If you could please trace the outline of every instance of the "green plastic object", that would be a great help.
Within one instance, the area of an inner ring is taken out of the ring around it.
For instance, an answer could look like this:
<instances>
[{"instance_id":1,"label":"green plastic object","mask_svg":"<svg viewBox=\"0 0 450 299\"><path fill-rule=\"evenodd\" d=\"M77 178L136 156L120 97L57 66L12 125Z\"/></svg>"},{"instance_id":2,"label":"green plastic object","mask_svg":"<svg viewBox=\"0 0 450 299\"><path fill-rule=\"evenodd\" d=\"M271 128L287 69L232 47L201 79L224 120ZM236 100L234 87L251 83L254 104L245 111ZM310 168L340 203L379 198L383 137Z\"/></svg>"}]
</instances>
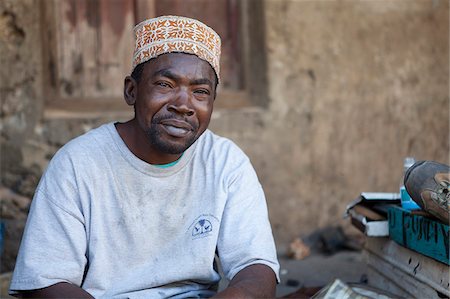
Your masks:
<instances>
[{"instance_id":1,"label":"green plastic object","mask_svg":"<svg viewBox=\"0 0 450 299\"><path fill-rule=\"evenodd\" d=\"M413 215L411 211L395 206L388 209L389 234L390 238L399 244L405 247L444 263L450 266L449 257L449 239L450 227L442 222L420 215Z\"/></svg>"}]
</instances>

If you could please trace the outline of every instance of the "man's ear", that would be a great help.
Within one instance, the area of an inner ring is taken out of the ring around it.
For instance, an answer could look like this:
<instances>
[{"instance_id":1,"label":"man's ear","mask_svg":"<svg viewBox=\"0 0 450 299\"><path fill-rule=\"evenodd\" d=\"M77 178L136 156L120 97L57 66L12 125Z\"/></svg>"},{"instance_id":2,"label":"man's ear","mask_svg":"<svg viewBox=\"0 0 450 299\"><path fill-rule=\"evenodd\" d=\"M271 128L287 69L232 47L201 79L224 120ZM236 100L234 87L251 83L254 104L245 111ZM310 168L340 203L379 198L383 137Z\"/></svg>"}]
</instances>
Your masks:
<instances>
[{"instance_id":1,"label":"man's ear","mask_svg":"<svg viewBox=\"0 0 450 299\"><path fill-rule=\"evenodd\" d=\"M130 76L126 76L124 82L124 98L127 104L131 106L133 106L134 105L136 101L137 91L137 83L135 79L134 79Z\"/></svg>"}]
</instances>

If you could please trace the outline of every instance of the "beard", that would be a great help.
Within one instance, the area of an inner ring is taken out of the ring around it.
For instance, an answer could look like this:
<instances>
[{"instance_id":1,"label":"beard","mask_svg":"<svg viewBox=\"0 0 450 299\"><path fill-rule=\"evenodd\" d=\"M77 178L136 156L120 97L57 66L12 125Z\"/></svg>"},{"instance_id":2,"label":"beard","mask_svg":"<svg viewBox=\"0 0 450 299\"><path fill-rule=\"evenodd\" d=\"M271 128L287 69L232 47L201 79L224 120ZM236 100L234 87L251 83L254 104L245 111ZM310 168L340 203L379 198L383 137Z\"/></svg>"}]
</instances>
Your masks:
<instances>
[{"instance_id":1,"label":"beard","mask_svg":"<svg viewBox=\"0 0 450 299\"><path fill-rule=\"evenodd\" d=\"M152 119L150 124L145 131L150 143L157 149L162 153L171 154L181 154L185 151L196 141L198 137L197 135L199 127L197 123L190 121L184 120L187 122L193 127L193 134L191 134L185 138L178 140L182 142L173 142L164 137L164 132L160 124L162 120L169 119L175 119L180 118L174 115L163 115L159 116L155 115Z\"/></svg>"}]
</instances>

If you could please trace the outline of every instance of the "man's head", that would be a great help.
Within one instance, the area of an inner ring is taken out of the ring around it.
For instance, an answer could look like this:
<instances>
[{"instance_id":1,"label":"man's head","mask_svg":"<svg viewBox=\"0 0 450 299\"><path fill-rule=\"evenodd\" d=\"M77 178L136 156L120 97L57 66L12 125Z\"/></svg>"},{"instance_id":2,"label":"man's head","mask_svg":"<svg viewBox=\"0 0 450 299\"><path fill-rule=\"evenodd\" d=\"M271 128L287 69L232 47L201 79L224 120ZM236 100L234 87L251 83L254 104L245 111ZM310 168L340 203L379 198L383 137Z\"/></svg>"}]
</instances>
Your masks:
<instances>
[{"instance_id":1,"label":"man's head","mask_svg":"<svg viewBox=\"0 0 450 299\"><path fill-rule=\"evenodd\" d=\"M135 112L135 125L148 142L152 151L157 154L177 155L183 153L208 127L212 112L219 76L220 39L214 31L198 21L186 18L168 16L145 21L135 26L136 42L132 75L125 78L124 96L127 103L134 106Z\"/></svg>"}]
</instances>

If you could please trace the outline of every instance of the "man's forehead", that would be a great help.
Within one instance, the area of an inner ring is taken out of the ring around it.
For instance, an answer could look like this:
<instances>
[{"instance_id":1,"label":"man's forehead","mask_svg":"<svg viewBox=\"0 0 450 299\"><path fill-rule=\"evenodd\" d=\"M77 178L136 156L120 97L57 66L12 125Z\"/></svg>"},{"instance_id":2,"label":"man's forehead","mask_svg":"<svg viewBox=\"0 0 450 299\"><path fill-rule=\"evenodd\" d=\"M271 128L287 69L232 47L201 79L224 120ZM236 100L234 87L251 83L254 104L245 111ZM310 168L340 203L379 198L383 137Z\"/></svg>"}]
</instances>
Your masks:
<instances>
[{"instance_id":1,"label":"man's forehead","mask_svg":"<svg viewBox=\"0 0 450 299\"><path fill-rule=\"evenodd\" d=\"M146 70L149 76L162 76L174 78L183 77L190 77L190 79L207 79L214 83L215 75L214 70L210 64L194 55L183 53L167 53L150 60L146 65Z\"/></svg>"}]
</instances>

